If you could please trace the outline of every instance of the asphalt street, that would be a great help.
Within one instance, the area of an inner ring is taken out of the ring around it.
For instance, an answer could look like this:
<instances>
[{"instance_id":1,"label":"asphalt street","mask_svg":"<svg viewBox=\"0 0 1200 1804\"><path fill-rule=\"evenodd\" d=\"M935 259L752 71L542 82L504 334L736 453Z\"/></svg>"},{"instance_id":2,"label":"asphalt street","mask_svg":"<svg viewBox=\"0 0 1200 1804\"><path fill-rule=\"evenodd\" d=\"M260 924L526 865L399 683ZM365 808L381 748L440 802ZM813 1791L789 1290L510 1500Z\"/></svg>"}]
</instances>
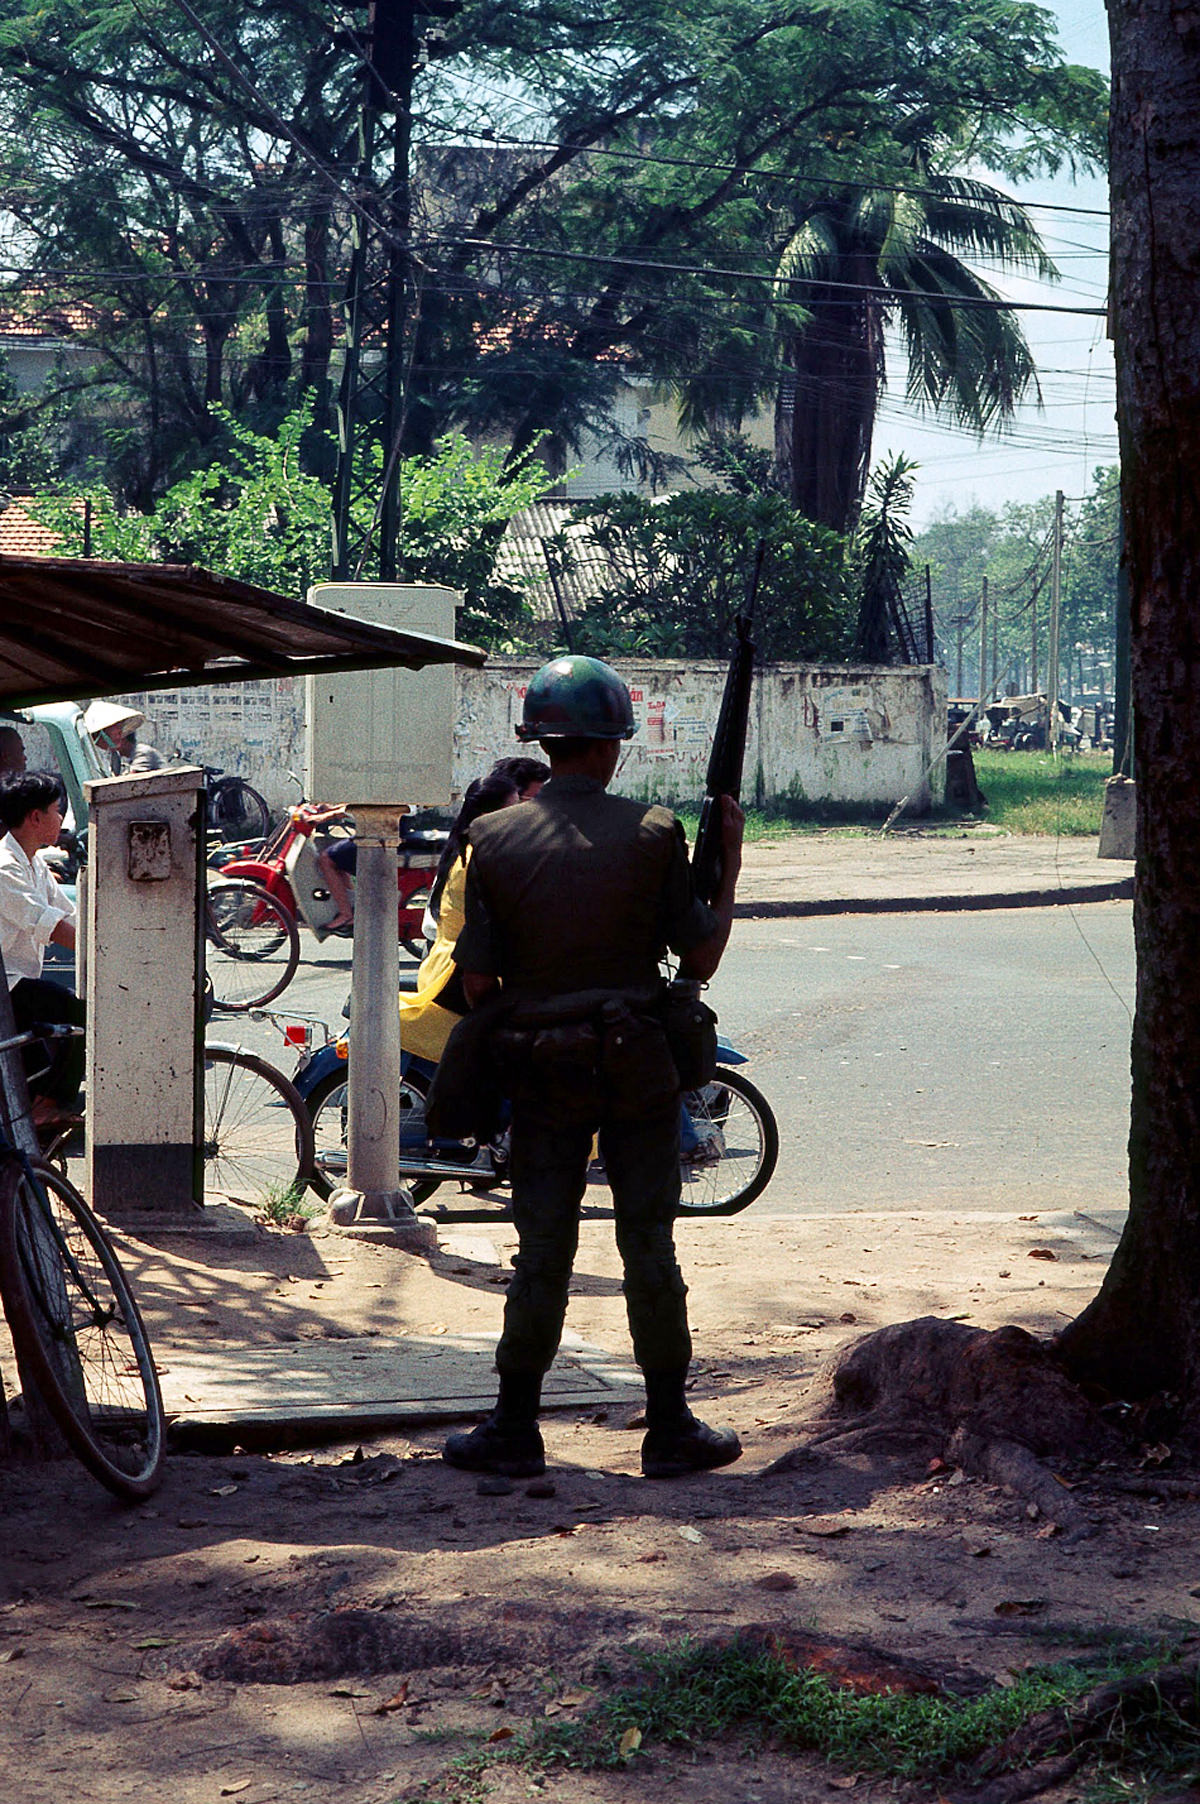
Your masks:
<instances>
[{"instance_id":1,"label":"asphalt street","mask_svg":"<svg viewBox=\"0 0 1200 1804\"><path fill-rule=\"evenodd\" d=\"M746 1072L768 1096L780 1122L781 1154L776 1176L754 1213L962 1210L998 1211L1124 1207L1129 1098L1129 1031L1135 986L1130 903L1106 902L1080 906L937 914L832 916L808 921L740 921L710 994L725 1033L750 1059ZM276 1007L308 1011L338 1026L349 986L350 946L338 940L319 947L304 931L300 970ZM226 1018L213 1034L243 1040L290 1072L295 1062L265 1023L235 1024Z\"/></svg>"}]
</instances>

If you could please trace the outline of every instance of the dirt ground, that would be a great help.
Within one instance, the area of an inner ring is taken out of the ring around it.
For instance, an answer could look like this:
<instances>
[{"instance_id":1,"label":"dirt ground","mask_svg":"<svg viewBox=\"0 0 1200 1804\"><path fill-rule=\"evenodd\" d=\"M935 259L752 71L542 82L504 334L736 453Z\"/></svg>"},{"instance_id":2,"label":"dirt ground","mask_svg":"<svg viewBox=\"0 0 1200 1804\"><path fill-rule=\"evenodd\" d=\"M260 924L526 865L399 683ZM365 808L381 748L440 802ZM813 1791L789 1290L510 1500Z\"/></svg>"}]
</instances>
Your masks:
<instances>
[{"instance_id":1,"label":"dirt ground","mask_svg":"<svg viewBox=\"0 0 1200 1804\"><path fill-rule=\"evenodd\" d=\"M69 1797L197 1804L232 1796L251 1804L309 1794L327 1804L388 1804L445 1775L454 1759L498 1731L582 1711L647 1650L761 1623L867 1642L947 1676L995 1676L1078 1649L1097 1628L1200 1624L1200 1499L1104 1494L1088 1480L1072 1491L1096 1532L1072 1543L1015 1496L950 1469L858 1456L771 1476L765 1469L796 1441L807 1382L837 1346L882 1323L933 1313L1049 1333L1097 1288L1113 1236L1066 1215L776 1217L753 1212L729 1222L686 1223L679 1234L696 1340L694 1407L742 1434L744 1459L721 1473L655 1486L638 1475L640 1429L631 1408L554 1413L545 1420L550 1483L491 1496L438 1460L445 1424L358 1445L171 1457L162 1489L146 1506L122 1509L73 1464L0 1468L0 1503L6 1524L0 1577L0 1798L32 1804ZM163 1365L188 1348L349 1335L495 1331L514 1242L507 1224L486 1225L427 1259L333 1235L267 1231L239 1246L121 1240ZM854 1782L816 1760L714 1748L639 1753L626 1769L588 1774L496 1769L486 1781L497 1804L533 1795L578 1804L615 1804L636 1786L690 1804L805 1804ZM628 1349L610 1222L585 1222L568 1327L603 1349Z\"/></svg>"}]
</instances>

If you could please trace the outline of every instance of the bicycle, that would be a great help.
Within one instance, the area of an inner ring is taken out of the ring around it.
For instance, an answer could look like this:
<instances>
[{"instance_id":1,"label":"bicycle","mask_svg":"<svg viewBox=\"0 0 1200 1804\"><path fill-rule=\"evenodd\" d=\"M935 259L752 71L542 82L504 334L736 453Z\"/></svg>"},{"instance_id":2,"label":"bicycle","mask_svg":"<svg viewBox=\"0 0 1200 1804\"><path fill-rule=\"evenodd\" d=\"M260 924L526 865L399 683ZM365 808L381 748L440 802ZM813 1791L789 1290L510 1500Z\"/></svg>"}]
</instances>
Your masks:
<instances>
[{"instance_id":1,"label":"bicycle","mask_svg":"<svg viewBox=\"0 0 1200 1804\"><path fill-rule=\"evenodd\" d=\"M69 1448L95 1477L119 1498L138 1501L151 1493L160 1480L165 1447L165 1418L159 1385L144 1323L114 1248L83 1198L63 1175L22 1152L6 1135L0 1136L0 1291L19 1368L27 1385L30 1381ZM19 1034L0 1043L1 1055L44 1035Z\"/></svg>"},{"instance_id":2,"label":"bicycle","mask_svg":"<svg viewBox=\"0 0 1200 1804\"><path fill-rule=\"evenodd\" d=\"M225 843L264 840L270 829L270 812L266 801L256 789L240 776L222 773L217 768L204 766L207 801L207 816L209 828Z\"/></svg>"},{"instance_id":3,"label":"bicycle","mask_svg":"<svg viewBox=\"0 0 1200 1804\"><path fill-rule=\"evenodd\" d=\"M235 1045L211 1042L204 1046L204 1187L243 1201L260 1204L291 1191L301 1194L311 1179L314 1151L312 1120L293 1082L266 1060Z\"/></svg>"},{"instance_id":4,"label":"bicycle","mask_svg":"<svg viewBox=\"0 0 1200 1804\"><path fill-rule=\"evenodd\" d=\"M299 934L295 917L283 900L245 877L218 880L209 886L205 908L206 970L212 985L214 1003L226 1011L243 1012L278 998L294 976L300 956Z\"/></svg>"}]
</instances>

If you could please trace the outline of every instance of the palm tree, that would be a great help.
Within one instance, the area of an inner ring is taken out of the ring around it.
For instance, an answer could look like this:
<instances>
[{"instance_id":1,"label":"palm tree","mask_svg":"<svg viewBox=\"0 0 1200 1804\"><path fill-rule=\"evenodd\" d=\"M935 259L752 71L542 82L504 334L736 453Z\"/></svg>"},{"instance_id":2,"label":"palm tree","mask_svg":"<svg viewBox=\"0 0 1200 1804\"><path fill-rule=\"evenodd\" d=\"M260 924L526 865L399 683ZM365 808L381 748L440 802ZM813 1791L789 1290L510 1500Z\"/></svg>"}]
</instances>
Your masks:
<instances>
[{"instance_id":1,"label":"palm tree","mask_svg":"<svg viewBox=\"0 0 1200 1804\"><path fill-rule=\"evenodd\" d=\"M1025 270L1053 279L1057 274L1023 208L998 191L970 178L921 172L920 186L884 188L839 184L806 212L779 259L778 294L786 302L782 349L784 369L776 400L776 454L782 485L806 517L845 533L853 527L864 492L876 414L886 378L885 337L889 325L898 328L908 356L907 399L979 432L1008 417L1030 389L1041 399L1032 357L1015 316L992 287L961 258L986 258L1005 270ZM790 310L798 305L807 317L801 325Z\"/></svg>"}]
</instances>

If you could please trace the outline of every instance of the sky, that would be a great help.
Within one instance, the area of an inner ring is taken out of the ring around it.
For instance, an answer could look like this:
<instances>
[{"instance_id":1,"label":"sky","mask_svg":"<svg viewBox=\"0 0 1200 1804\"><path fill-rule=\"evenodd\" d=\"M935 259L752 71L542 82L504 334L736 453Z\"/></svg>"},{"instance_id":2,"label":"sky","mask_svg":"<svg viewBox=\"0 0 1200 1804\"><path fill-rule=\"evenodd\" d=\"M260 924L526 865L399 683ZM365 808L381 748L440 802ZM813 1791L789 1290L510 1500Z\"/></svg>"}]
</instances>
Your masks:
<instances>
[{"instance_id":1,"label":"sky","mask_svg":"<svg viewBox=\"0 0 1200 1804\"><path fill-rule=\"evenodd\" d=\"M1117 461L1112 350L1101 319L1046 312L1023 314L1022 323L1040 375L1043 406L1022 405L1007 433L979 442L973 434L934 424L904 404L902 358L889 363L889 388L876 427L873 457L902 451L919 464L911 521L917 530L950 511L965 513L976 503L996 511L1009 502L1032 502L1060 488L1070 500L1090 492L1094 468ZM1022 185L1011 192L1028 207L1062 279L1056 285L984 272L997 290L1013 301L1103 307L1107 289L1108 186L1102 178L1076 182L1066 177ZM1108 71L1108 35L1103 0L1062 0L1056 8L1060 40L1066 60Z\"/></svg>"}]
</instances>

